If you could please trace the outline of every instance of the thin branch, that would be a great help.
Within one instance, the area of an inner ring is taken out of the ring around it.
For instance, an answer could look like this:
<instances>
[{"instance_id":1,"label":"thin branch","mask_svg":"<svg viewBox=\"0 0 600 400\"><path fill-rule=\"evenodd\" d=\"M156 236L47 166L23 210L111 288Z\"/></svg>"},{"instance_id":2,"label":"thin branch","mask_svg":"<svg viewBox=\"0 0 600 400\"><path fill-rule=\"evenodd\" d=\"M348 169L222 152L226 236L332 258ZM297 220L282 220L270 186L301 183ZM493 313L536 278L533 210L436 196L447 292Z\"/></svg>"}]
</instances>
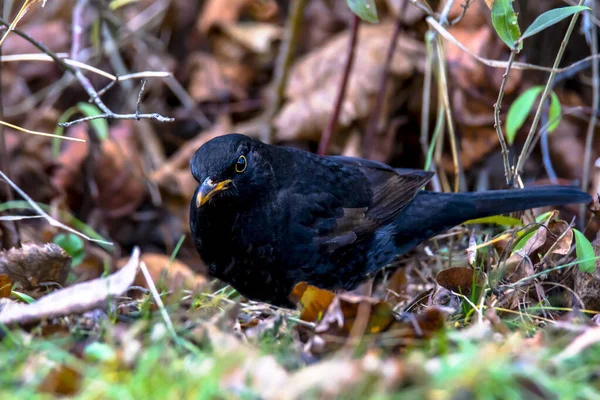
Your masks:
<instances>
[{"instance_id":1,"label":"thin branch","mask_svg":"<svg viewBox=\"0 0 600 400\"><path fill-rule=\"evenodd\" d=\"M63 140L68 140L78 142L87 142L83 139L58 135L37 131L31 130L17 126L7 122L0 120L0 125L9 127L16 130L35 135L57 138Z\"/></svg>"},{"instance_id":2,"label":"thin branch","mask_svg":"<svg viewBox=\"0 0 600 400\"><path fill-rule=\"evenodd\" d=\"M358 37L358 30L360 23L360 19L357 15L353 14L351 33L347 54L347 58L336 100L330 120L326 128L321 137L318 150L318 154L325 155L330 142L332 138L333 132L335 130L344 98L350 73L353 65L355 49Z\"/></svg>"},{"instance_id":3,"label":"thin branch","mask_svg":"<svg viewBox=\"0 0 600 400\"><path fill-rule=\"evenodd\" d=\"M523 148L519 157L515 168L514 169L514 175L518 177L520 176L525 161L525 157L534 138L541 115L542 108L550 93L550 89L554 80L558 66L560 63L570 37L574 28L580 12L576 12L572 17L569 26L561 43L550 75L540 98L539 104ZM580 0L579 4L582 5L585 0Z\"/></svg>"},{"instance_id":4,"label":"thin branch","mask_svg":"<svg viewBox=\"0 0 600 400\"><path fill-rule=\"evenodd\" d=\"M172 122L175 118L165 117L157 113L143 114L117 114L112 111L105 105L89 80L81 71L79 68L69 64L59 57L44 45L27 34L17 29L13 29L14 33L20 36L49 56L60 66L65 70L71 73L79 82L95 105L101 110L103 114L91 119L101 118L110 119L154 119L161 122ZM7 22L0 18L0 25L11 26ZM77 121L84 122L85 118Z\"/></svg>"},{"instance_id":5,"label":"thin branch","mask_svg":"<svg viewBox=\"0 0 600 400\"><path fill-rule=\"evenodd\" d=\"M427 17L425 21L430 25L447 40L478 61L487 66L495 68L501 68L506 69L507 65L507 62L494 60L481 57L469 50L465 45L460 42L437 21L431 17ZM527 63L518 62L514 62L511 69L528 70L533 70L553 73L559 73L567 71L573 68L577 68L582 64L588 63L592 60L600 58L600 54L598 55L591 55L572 64L562 68L550 67L545 67Z\"/></svg>"},{"instance_id":6,"label":"thin branch","mask_svg":"<svg viewBox=\"0 0 600 400\"><path fill-rule=\"evenodd\" d=\"M9 161L8 147L6 141L4 126L0 124L0 170L4 170L7 171L7 175L12 176L11 165ZM4 241L8 247L19 247L21 241L19 227L15 221L5 224L8 230L12 229L15 233L14 237L8 231L5 236L7 240ZM2 85L0 85L0 120L4 120L4 108L2 100L3 96L3 92ZM5 185L6 200L10 201L14 201L14 195L9 185ZM3 10L6 12L5 16L10 15L10 11L11 5L9 5L7 9ZM3 67L0 63L0 82L2 81ZM0 59L2 56L2 48L0 45Z\"/></svg>"},{"instance_id":7,"label":"thin branch","mask_svg":"<svg viewBox=\"0 0 600 400\"><path fill-rule=\"evenodd\" d=\"M592 66L592 81L593 87L592 108L593 112L591 114L586 135L582 180L581 184L582 190L587 191L589 183L592 147L593 138L597 122L597 113L600 103L600 75L598 59L594 59ZM592 55L594 56L598 55L598 30L596 24L591 24L590 28L589 43ZM585 225L585 221L586 205L582 204L580 208L578 225L582 230ZM591 14L595 16L596 5L596 1L591 1Z\"/></svg>"},{"instance_id":8,"label":"thin branch","mask_svg":"<svg viewBox=\"0 0 600 400\"><path fill-rule=\"evenodd\" d=\"M516 49L512 49L508 61L506 70L503 76L497 100L494 106L494 126L501 146L504 165L505 174L507 185L512 186L512 171L509 158L509 151L502 129L502 123L500 119L500 114L503 98L511 67L514 61L517 52Z\"/></svg>"},{"instance_id":9,"label":"thin branch","mask_svg":"<svg viewBox=\"0 0 600 400\"><path fill-rule=\"evenodd\" d=\"M0 170L0 178L4 179L23 199L25 199L32 209L45 218L48 223L52 226L66 230L85 239L89 241L108 245L112 245L113 243L106 241L92 238L66 225L55 219L48 214L34 201L21 189L13 182Z\"/></svg>"},{"instance_id":10,"label":"thin branch","mask_svg":"<svg viewBox=\"0 0 600 400\"><path fill-rule=\"evenodd\" d=\"M261 139L266 143L272 143L274 138L275 130L273 124L273 120L280 109L283 102L288 79L289 72L295 51L302 25L304 10L308 0L295 0L288 15L284 37L281 43L275 67L274 76L274 83L275 85L273 95L266 114L267 120L267 124L264 137Z\"/></svg>"},{"instance_id":11,"label":"thin branch","mask_svg":"<svg viewBox=\"0 0 600 400\"><path fill-rule=\"evenodd\" d=\"M408 0L402 0L402 4L400 7L400 11L396 21L381 74L379 88L374 107L367 126L362 151L363 158L369 158L371 153L374 140L378 130L378 125L380 118L386 91L386 85L391 63L396 50L399 37L403 27L402 17L404 16L408 4Z\"/></svg>"}]
</instances>

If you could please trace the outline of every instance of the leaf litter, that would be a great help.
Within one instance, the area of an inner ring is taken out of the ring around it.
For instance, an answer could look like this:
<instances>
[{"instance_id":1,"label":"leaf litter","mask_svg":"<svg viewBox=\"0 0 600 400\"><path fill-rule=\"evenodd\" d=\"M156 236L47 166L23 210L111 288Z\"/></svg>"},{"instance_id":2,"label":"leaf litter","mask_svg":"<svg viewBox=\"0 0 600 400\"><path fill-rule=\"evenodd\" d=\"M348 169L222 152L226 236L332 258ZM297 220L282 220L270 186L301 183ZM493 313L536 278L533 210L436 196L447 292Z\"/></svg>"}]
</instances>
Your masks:
<instances>
[{"instance_id":1,"label":"leaf litter","mask_svg":"<svg viewBox=\"0 0 600 400\"><path fill-rule=\"evenodd\" d=\"M0 218L0 350L7 361L0 369L3 398L15 387L56 396L114 397L117 392L136 398L246 397L271 399L326 398L442 398L500 396L584 398L598 388L600 277L598 263L598 237L587 247L578 247L579 231L585 239L597 236L598 222L592 218L586 230L575 231L573 208L535 210L536 215L552 211L538 222L529 213L506 220L473 221L429 240L352 292L330 292L300 282L291 294L297 310L282 309L241 298L234 289L208 277L189 237L188 204L196 184L189 172L189 161L197 147L214 137L236 131L258 136L265 123L262 112L269 104L279 47L289 28L283 24L289 7L273 1L170 1L162 19L140 20L162 2L150 0L121 5L111 12L118 36L147 23L155 28L122 40L117 49L127 67L135 71L159 70L171 73L174 81L149 81L140 108L178 116L173 125L144 121L107 121L107 137L95 138L92 128L83 123L64 130L67 136L85 139L86 143L60 143L59 148L46 138L27 138L11 129L5 129L10 172L2 169L2 179L21 189L30 209L20 208L0 189L0 199L7 207ZM396 166L422 168L419 128L423 117L423 77L426 70L425 10L391 0L377 3L378 24L361 23L356 58L331 150L360 156L362 137L380 90L379 84L396 19L400 15L404 25L390 64L376 141L377 157ZM317 144L330 116L345 61L351 12L345 1L310 1L282 101L272 122L275 142L310 150ZM449 91L462 164L473 188L499 188L504 184L492 109L505 71L480 63L444 36L442 54L449 69ZM66 109L88 100L76 84L51 86L62 76L55 64L28 61L5 63L1 83L7 122L33 130L52 132ZM461 20L446 30L477 57L505 61L510 51L494 31L486 5L474 1L462 18L462 2L454 2L448 18ZM549 142L551 161L566 184L580 178L586 117L563 115ZM57 52L70 51L73 9L49 2L44 8L32 7L18 26ZM120 82L101 95L113 109L135 107L137 82ZM509 104L539 82L525 71L514 69L506 85L503 121ZM563 112L591 104L589 94L566 83L555 88ZM454 170L448 150L442 147L433 158L441 183ZM72 256L57 244L66 227L86 241ZM4 54L24 54L36 51L13 32L6 38ZM92 50L110 38L89 25L83 36ZM534 153L523 176L540 177L541 154ZM551 5L532 5L517 15L532 21ZM93 57L84 61L114 74L115 59L101 61ZM433 130L438 111L433 105L425 117ZM98 89L109 83L100 75L91 81ZM516 133L515 146L523 145L524 136ZM544 40L544 31L527 40ZM532 57L525 42L524 58ZM143 262L150 279L138 268ZM522 131L532 122L525 117Z\"/></svg>"}]
</instances>

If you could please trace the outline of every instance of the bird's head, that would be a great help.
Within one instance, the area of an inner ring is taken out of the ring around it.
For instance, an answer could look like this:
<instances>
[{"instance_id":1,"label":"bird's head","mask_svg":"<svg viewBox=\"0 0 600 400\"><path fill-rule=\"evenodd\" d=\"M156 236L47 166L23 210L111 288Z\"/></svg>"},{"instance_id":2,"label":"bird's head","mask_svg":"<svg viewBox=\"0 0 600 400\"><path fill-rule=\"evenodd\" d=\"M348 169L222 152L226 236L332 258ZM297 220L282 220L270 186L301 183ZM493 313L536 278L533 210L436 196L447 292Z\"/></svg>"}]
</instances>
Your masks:
<instances>
[{"instance_id":1,"label":"bird's head","mask_svg":"<svg viewBox=\"0 0 600 400\"><path fill-rule=\"evenodd\" d=\"M213 139L207 142L198 149L190 161L192 175L199 184L191 204L198 209L203 208L209 204L217 204L224 201L238 203L248 203L261 193L267 185L273 172L266 156L266 146L260 142L241 134L227 134Z\"/></svg>"}]
</instances>

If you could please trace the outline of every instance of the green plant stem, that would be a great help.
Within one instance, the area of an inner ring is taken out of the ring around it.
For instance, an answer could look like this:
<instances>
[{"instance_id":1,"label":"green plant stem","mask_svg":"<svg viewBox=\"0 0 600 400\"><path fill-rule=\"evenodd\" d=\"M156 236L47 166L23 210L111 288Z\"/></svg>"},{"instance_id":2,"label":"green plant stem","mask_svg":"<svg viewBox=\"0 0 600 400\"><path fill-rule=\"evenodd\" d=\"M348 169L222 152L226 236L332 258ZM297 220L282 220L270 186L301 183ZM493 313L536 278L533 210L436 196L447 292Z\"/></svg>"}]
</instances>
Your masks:
<instances>
[{"instance_id":1,"label":"green plant stem","mask_svg":"<svg viewBox=\"0 0 600 400\"><path fill-rule=\"evenodd\" d=\"M502 79L497 100L494 106L494 125L500 143L504 166L506 181L509 186L512 184L512 171L509 158L509 151L502 129L502 123L500 119L500 113L504 94L507 81L508 81L509 74L517 52L516 49L512 49L508 61L507 67Z\"/></svg>"},{"instance_id":2,"label":"green plant stem","mask_svg":"<svg viewBox=\"0 0 600 400\"><path fill-rule=\"evenodd\" d=\"M582 190L587 191L589 184L591 162L592 146L593 138L597 122L597 113L600 103L600 78L599 63L597 58L592 59L592 83L593 87L592 100L592 109L586 135L582 179L581 186ZM592 56L598 56L598 40L597 36L598 32L596 25L592 23L590 29L590 47ZM582 204L580 208L578 226L583 231L585 224L586 205ZM595 16L596 5L596 1L591 1L591 13Z\"/></svg>"},{"instance_id":3,"label":"green plant stem","mask_svg":"<svg viewBox=\"0 0 600 400\"><path fill-rule=\"evenodd\" d=\"M454 126L448 91L447 73L444 54L443 51L443 45L439 36L437 37L438 57L438 63L439 75L438 73L439 84L442 89L441 93L446 115L448 132L449 137L455 177L454 182L453 191L458 192L460 188L460 178L462 173L460 164L460 160L458 156L458 148Z\"/></svg>"},{"instance_id":4,"label":"green plant stem","mask_svg":"<svg viewBox=\"0 0 600 400\"><path fill-rule=\"evenodd\" d=\"M550 93L551 89L556 73L561 61L568 42L577 21L580 12L576 12L572 17L569 26L561 43L551 71L543 92L539 101L539 104L523 148L519 156L514 172L515 177L519 178L522 171L531 143L534 138L541 117L543 106ZM578 5L583 5L585 0L580 0ZM519 183L519 179L515 180Z\"/></svg>"}]
</instances>

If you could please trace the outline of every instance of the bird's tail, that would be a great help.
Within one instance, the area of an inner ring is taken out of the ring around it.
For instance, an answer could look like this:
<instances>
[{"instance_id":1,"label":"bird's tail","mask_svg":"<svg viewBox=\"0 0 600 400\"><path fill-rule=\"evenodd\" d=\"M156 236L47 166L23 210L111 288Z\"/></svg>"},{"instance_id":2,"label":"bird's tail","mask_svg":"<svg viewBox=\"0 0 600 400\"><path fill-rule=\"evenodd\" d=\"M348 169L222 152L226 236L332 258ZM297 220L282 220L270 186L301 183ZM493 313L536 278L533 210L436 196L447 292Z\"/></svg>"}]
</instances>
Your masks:
<instances>
[{"instance_id":1,"label":"bird's tail","mask_svg":"<svg viewBox=\"0 0 600 400\"><path fill-rule=\"evenodd\" d=\"M546 186L542 186L511 190L498 190L482 192L466 193L460 194L470 200L473 204L475 213L474 218L479 218L488 216L546 206L556 206L577 203L586 203L591 201L591 197L586 193L575 187L571 186L550 185Z\"/></svg>"},{"instance_id":2,"label":"bird's tail","mask_svg":"<svg viewBox=\"0 0 600 400\"><path fill-rule=\"evenodd\" d=\"M555 185L533 187L522 189L461 193L437 193L425 191L421 191L397 218L394 223L397 232L395 236L397 246L400 251L406 251L415 246L420 242L468 220L544 206L556 206L574 203L586 203L591 201L591 197L586 193L575 187Z\"/></svg>"}]
</instances>

